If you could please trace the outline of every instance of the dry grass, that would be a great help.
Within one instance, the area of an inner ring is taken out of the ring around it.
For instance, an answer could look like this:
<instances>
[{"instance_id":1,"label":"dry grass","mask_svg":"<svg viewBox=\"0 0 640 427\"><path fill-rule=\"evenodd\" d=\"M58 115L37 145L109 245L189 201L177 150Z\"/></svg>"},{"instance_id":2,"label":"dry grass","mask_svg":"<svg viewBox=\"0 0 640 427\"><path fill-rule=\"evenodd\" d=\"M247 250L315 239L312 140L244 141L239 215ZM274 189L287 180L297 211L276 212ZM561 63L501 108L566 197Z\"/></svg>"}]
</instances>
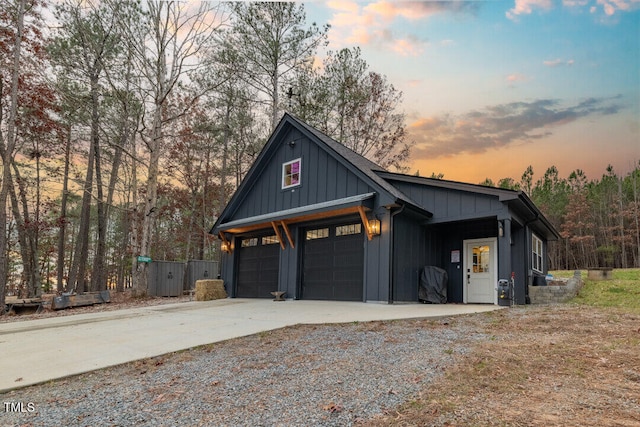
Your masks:
<instances>
[{"instance_id":1,"label":"dry grass","mask_svg":"<svg viewBox=\"0 0 640 427\"><path fill-rule=\"evenodd\" d=\"M613 308L598 308L575 305L541 307L519 307L483 315L468 316L464 321L473 323L478 330L487 332L491 338L477 345L471 353L463 357L441 380L425 389L420 396L392 412L367 423L372 426L483 426L487 425L508 426L640 426L640 315Z\"/></svg>"},{"instance_id":2,"label":"dry grass","mask_svg":"<svg viewBox=\"0 0 640 427\"><path fill-rule=\"evenodd\" d=\"M640 270L614 271L614 281L587 282L574 302L564 305L515 307L490 313L456 318L454 322L464 322L490 338L473 345L471 352L458 357L458 361L438 380L402 406L381 416L362 424L375 426L640 426L640 292ZM316 325L267 332L251 337L203 347L204 351L236 343L237 352L260 345L266 352L280 340L304 340L308 330L323 327ZM135 363L138 372L154 372L164 361L163 357ZM135 301L127 299L93 309L105 309L120 305L157 304L163 300ZM368 322L343 326L373 331L385 328L384 322ZM425 328L424 321L399 321L408 329ZM173 355L185 361L194 356L190 350Z\"/></svg>"}]
</instances>

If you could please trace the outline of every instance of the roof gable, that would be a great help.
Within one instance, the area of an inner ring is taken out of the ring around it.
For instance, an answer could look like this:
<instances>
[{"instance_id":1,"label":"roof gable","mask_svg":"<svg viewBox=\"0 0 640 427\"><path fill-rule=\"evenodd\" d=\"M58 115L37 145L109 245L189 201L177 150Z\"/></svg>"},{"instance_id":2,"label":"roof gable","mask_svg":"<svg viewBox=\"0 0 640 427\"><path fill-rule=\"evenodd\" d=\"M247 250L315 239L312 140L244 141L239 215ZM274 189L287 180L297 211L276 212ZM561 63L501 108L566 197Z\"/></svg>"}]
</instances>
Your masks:
<instances>
[{"instance_id":1,"label":"roof gable","mask_svg":"<svg viewBox=\"0 0 640 427\"><path fill-rule=\"evenodd\" d=\"M435 214L438 209L433 205L440 204L446 211L446 203L451 201L436 200L426 197L414 196L410 188L431 188L444 191L451 191L466 194L467 206L457 206L460 217L465 209L474 210L479 213L481 210L497 212L500 208L495 206L497 201L526 218L528 222L532 224L549 240L559 239L559 233L543 214L525 193L520 191L452 181L385 172L377 172L380 177L400 187L425 209L433 210ZM496 201L487 203L488 198Z\"/></svg>"},{"instance_id":2,"label":"roof gable","mask_svg":"<svg viewBox=\"0 0 640 427\"><path fill-rule=\"evenodd\" d=\"M374 193L377 200L376 205L393 205L399 202L407 202L408 198L392 185L377 175L375 171L384 171L379 166L345 147L327 136L290 115L285 114L213 227L212 233L222 224L254 217L259 217L311 205L322 204L355 196ZM286 189L282 188L283 163L300 159L301 182L299 186Z\"/></svg>"}]
</instances>

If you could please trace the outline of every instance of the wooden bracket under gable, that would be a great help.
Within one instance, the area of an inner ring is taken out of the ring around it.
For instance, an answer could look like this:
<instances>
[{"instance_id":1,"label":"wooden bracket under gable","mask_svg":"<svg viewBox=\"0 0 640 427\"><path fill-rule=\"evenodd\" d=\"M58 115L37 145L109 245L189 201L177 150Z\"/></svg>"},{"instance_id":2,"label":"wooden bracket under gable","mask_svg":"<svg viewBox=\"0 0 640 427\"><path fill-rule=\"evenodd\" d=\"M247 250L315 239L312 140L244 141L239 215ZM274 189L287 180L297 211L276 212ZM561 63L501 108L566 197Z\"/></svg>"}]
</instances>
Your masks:
<instances>
[{"instance_id":1,"label":"wooden bracket under gable","mask_svg":"<svg viewBox=\"0 0 640 427\"><path fill-rule=\"evenodd\" d=\"M285 244L282 238L282 236L278 227L275 221L272 221L271 224L277 236L282 250L285 250Z\"/></svg>"},{"instance_id":2,"label":"wooden bracket under gable","mask_svg":"<svg viewBox=\"0 0 640 427\"><path fill-rule=\"evenodd\" d=\"M285 232L286 235L288 240L291 247L291 248L295 248L295 245L289 229L287 225L284 221L280 221L280 223Z\"/></svg>"},{"instance_id":3,"label":"wooden bracket under gable","mask_svg":"<svg viewBox=\"0 0 640 427\"><path fill-rule=\"evenodd\" d=\"M369 222L365 212L363 206L358 206L357 208L359 213L366 233L368 238L368 240L372 240L373 236L373 235L369 226Z\"/></svg>"}]
</instances>

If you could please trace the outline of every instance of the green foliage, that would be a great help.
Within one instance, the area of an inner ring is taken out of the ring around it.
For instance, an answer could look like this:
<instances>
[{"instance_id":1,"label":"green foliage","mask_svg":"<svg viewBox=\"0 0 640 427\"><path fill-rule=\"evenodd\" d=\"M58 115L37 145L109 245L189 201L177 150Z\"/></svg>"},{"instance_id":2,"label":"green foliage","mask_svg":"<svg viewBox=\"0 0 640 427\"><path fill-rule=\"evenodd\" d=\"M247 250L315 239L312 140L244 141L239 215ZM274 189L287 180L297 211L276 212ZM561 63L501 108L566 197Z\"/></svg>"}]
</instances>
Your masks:
<instances>
[{"instance_id":1,"label":"green foliage","mask_svg":"<svg viewBox=\"0 0 640 427\"><path fill-rule=\"evenodd\" d=\"M577 297L572 300L573 303L601 307L615 307L620 308L640 314L640 269L615 269L613 272L613 280L600 280L600 281L585 279L583 288L580 291Z\"/></svg>"},{"instance_id":2,"label":"green foliage","mask_svg":"<svg viewBox=\"0 0 640 427\"><path fill-rule=\"evenodd\" d=\"M554 166L549 167L542 178L538 179L532 187L529 194L534 202L560 233L561 237L560 241L551 243L548 251L551 269L566 268L612 267L621 268L640 265L640 174L640 162L630 173L623 177L617 175L613 167L609 165L600 180L589 180L582 169L577 169L569 174L567 179L561 178L558 169ZM522 177L520 185L525 192L533 180L533 169L529 166Z\"/></svg>"},{"instance_id":3,"label":"green foliage","mask_svg":"<svg viewBox=\"0 0 640 427\"><path fill-rule=\"evenodd\" d=\"M277 124L282 107L280 103L280 87L292 78L292 74L307 61L311 61L318 48L326 43L328 25L320 27L314 23L306 25L306 14L303 4L292 2L233 2L229 4L233 14L233 24L231 30L225 34L226 43L236 51L245 67L241 72L243 80L250 86L264 96L265 103L269 105L271 126L272 131Z\"/></svg>"},{"instance_id":4,"label":"green foliage","mask_svg":"<svg viewBox=\"0 0 640 427\"><path fill-rule=\"evenodd\" d=\"M520 183L516 182L513 178L503 178L498 181L497 187L500 188L514 190L520 190Z\"/></svg>"},{"instance_id":5,"label":"green foliage","mask_svg":"<svg viewBox=\"0 0 640 427\"><path fill-rule=\"evenodd\" d=\"M399 111L403 94L390 83L385 76L370 70L367 62L362 58L360 47L349 49L342 49L336 52L329 52L321 70L310 67L300 68L296 74L296 79L292 84L296 89L290 107L295 114L310 124L343 144L355 152L368 158L384 168L393 168L406 173L405 165L410 152L406 137L405 116Z\"/></svg>"},{"instance_id":6,"label":"green foliage","mask_svg":"<svg viewBox=\"0 0 640 427\"><path fill-rule=\"evenodd\" d=\"M495 184L492 179L488 178L484 178L486 179L478 184L480 185L490 187L495 187Z\"/></svg>"}]
</instances>

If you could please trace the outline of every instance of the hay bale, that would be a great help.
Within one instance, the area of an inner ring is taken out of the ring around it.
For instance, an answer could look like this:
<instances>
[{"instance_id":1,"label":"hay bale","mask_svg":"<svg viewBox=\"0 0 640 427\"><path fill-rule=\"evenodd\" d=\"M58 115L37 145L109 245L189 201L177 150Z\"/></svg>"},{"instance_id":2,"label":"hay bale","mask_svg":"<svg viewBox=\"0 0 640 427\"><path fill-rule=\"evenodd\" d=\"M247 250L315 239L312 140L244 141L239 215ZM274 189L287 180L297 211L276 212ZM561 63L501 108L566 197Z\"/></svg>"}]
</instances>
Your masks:
<instances>
[{"instance_id":1,"label":"hay bale","mask_svg":"<svg viewBox=\"0 0 640 427\"><path fill-rule=\"evenodd\" d=\"M195 291L196 301L207 301L217 299L222 299L227 298L227 294L224 288L223 280L217 279L211 279L207 280L197 280L195 284L196 293Z\"/></svg>"}]
</instances>

